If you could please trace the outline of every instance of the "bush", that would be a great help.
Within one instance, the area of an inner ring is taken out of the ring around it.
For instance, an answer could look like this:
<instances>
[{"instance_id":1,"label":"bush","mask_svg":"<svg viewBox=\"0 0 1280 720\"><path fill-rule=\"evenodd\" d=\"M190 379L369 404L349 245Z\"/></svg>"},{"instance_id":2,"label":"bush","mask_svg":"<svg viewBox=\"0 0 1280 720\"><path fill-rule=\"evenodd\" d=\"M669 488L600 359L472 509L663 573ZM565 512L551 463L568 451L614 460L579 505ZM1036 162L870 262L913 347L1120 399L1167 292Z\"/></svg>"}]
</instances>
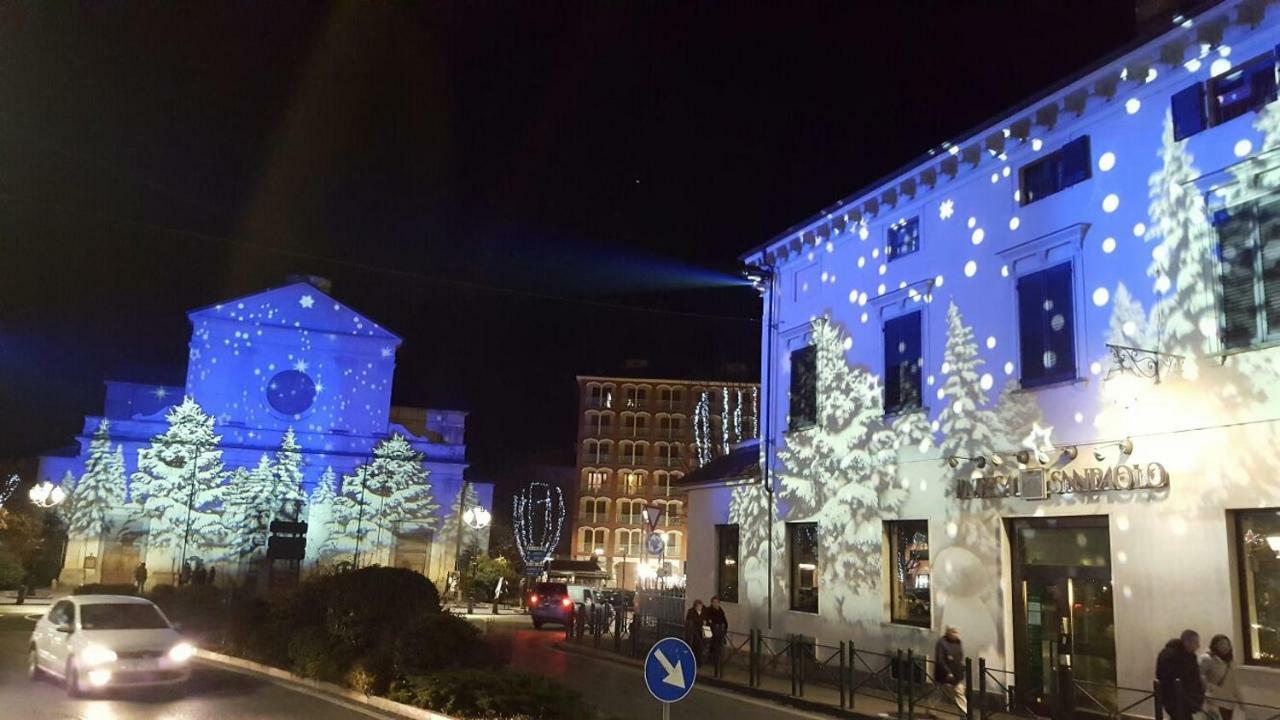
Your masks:
<instances>
[{"instance_id":1,"label":"bush","mask_svg":"<svg viewBox=\"0 0 1280 720\"><path fill-rule=\"evenodd\" d=\"M499 664L490 647L482 640L480 630L473 624L462 618L447 614L437 614L408 619L396 639L393 652L394 671L399 677L436 671L495 667Z\"/></svg>"},{"instance_id":2,"label":"bush","mask_svg":"<svg viewBox=\"0 0 1280 720\"><path fill-rule=\"evenodd\" d=\"M226 611L227 599L219 589L209 585L186 585L178 587L170 585L157 585L147 596L162 609L170 621L181 625L184 633L197 636L203 641L207 641L216 636L220 636L226 623Z\"/></svg>"},{"instance_id":3,"label":"bush","mask_svg":"<svg viewBox=\"0 0 1280 720\"><path fill-rule=\"evenodd\" d=\"M0 545L0 589L13 589L22 583L25 573L20 558L2 545Z\"/></svg>"},{"instance_id":4,"label":"bush","mask_svg":"<svg viewBox=\"0 0 1280 720\"><path fill-rule=\"evenodd\" d=\"M486 671L469 670L436 673L408 678L391 691L389 698L395 701L466 719L524 718L542 720L567 720L592 717L591 709L583 702L579 693L543 677L506 671Z\"/></svg>"},{"instance_id":5,"label":"bush","mask_svg":"<svg viewBox=\"0 0 1280 720\"><path fill-rule=\"evenodd\" d=\"M72 593L74 595L137 595L136 586L129 584L113 584L89 583L75 588Z\"/></svg>"}]
</instances>

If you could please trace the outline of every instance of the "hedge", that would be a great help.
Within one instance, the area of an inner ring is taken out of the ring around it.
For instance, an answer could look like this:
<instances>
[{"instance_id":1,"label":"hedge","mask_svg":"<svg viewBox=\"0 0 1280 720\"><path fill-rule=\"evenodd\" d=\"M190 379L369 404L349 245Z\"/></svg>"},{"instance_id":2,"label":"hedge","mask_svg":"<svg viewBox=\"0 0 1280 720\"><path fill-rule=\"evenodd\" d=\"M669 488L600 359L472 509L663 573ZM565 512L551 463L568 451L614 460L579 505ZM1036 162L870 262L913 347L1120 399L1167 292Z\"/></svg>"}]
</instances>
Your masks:
<instances>
[{"instance_id":1,"label":"hedge","mask_svg":"<svg viewBox=\"0 0 1280 720\"><path fill-rule=\"evenodd\" d=\"M594 713L577 692L544 677L503 670L462 670L407 677L394 688L387 697L395 701L469 720L526 720L575 720L594 717Z\"/></svg>"}]
</instances>

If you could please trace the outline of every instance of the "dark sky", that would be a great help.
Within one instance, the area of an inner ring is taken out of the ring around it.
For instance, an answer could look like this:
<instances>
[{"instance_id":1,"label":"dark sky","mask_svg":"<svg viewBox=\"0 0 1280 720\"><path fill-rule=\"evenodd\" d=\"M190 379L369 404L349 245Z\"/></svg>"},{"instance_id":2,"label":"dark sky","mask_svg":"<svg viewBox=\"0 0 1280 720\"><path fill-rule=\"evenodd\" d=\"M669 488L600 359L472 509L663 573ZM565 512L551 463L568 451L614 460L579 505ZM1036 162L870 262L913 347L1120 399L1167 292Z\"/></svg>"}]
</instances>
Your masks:
<instances>
[{"instance_id":1,"label":"dark sky","mask_svg":"<svg viewBox=\"0 0 1280 720\"><path fill-rule=\"evenodd\" d=\"M780 3L601 2L586 4L470 1L453 3L5 3L0 6L0 458L33 453L69 443L84 415L99 410L104 378L182 383L189 327L183 311L279 283L292 271L329 276L338 298L403 335L394 400L470 410L470 460L484 468L524 461L573 462L575 374L614 372L623 358L649 358L653 374L710 375L725 361L758 367L758 302L749 289L730 285L737 255L920 154L1121 46L1133 36L1132 5L1123 0Z\"/></svg>"}]
</instances>

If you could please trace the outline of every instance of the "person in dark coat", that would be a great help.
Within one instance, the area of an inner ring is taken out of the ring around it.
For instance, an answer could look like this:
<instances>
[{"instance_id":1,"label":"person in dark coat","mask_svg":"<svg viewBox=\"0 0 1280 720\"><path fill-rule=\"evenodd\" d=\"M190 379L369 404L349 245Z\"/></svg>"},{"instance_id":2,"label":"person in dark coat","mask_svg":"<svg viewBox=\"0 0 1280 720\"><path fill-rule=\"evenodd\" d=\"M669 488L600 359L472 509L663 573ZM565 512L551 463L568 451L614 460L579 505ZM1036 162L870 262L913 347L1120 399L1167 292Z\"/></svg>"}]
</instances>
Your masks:
<instances>
[{"instance_id":1,"label":"person in dark coat","mask_svg":"<svg viewBox=\"0 0 1280 720\"><path fill-rule=\"evenodd\" d=\"M148 571L145 562L140 562L135 569L134 574L135 585L137 593L141 595L144 591L146 582L148 578Z\"/></svg>"},{"instance_id":2,"label":"person in dark coat","mask_svg":"<svg viewBox=\"0 0 1280 720\"><path fill-rule=\"evenodd\" d=\"M1192 630L1184 630L1179 637L1169 640L1158 655L1155 672L1159 691L1159 698L1167 716L1173 720L1191 720L1192 715L1202 709L1205 693L1197 656L1200 646L1199 634Z\"/></svg>"},{"instance_id":3,"label":"person in dark coat","mask_svg":"<svg viewBox=\"0 0 1280 720\"><path fill-rule=\"evenodd\" d=\"M701 664L703 655L704 641L703 628L707 620L707 616L701 599L695 601L686 614L684 630L684 639L692 650L696 661Z\"/></svg>"},{"instance_id":4,"label":"person in dark coat","mask_svg":"<svg viewBox=\"0 0 1280 720\"><path fill-rule=\"evenodd\" d=\"M965 683L965 657L959 629L954 626L948 626L944 634L938 641L935 647L935 681L945 696L958 707L962 715L967 715L967 703Z\"/></svg>"},{"instance_id":5,"label":"person in dark coat","mask_svg":"<svg viewBox=\"0 0 1280 720\"><path fill-rule=\"evenodd\" d=\"M707 623L710 627L712 636L710 640L709 655L709 661L714 664L719 663L728 628L728 622L724 611L720 604L719 596L713 596L710 601L710 606L705 612Z\"/></svg>"}]
</instances>

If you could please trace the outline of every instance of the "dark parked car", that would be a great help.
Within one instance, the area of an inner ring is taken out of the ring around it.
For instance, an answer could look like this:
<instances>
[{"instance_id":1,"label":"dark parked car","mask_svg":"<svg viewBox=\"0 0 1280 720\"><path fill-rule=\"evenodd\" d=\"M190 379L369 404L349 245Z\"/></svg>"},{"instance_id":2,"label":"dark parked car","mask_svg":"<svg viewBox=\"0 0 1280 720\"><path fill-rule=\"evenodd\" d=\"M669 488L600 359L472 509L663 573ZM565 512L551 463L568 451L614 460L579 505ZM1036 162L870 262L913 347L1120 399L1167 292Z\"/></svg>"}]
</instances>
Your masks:
<instances>
[{"instance_id":1,"label":"dark parked car","mask_svg":"<svg viewBox=\"0 0 1280 720\"><path fill-rule=\"evenodd\" d=\"M534 628L541 628L543 624L548 622L567 626L571 620L575 603L571 595L567 584L555 582L538 582L534 586L529 598L529 608Z\"/></svg>"}]
</instances>

